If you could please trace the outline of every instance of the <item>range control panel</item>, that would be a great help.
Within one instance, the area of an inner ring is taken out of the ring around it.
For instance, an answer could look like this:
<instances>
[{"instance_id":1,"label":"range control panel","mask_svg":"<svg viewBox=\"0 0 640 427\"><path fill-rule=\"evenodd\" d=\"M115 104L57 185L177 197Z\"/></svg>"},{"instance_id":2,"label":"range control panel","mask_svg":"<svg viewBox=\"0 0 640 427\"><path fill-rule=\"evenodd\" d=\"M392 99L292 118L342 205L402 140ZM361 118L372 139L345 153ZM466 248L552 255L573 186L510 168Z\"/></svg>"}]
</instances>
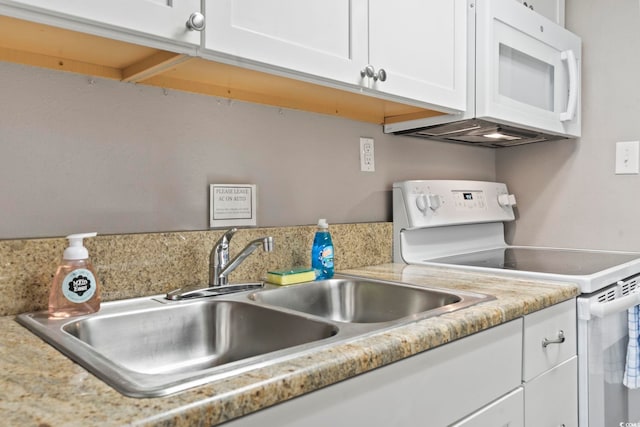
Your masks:
<instances>
[{"instance_id":1,"label":"range control panel","mask_svg":"<svg viewBox=\"0 0 640 427\"><path fill-rule=\"evenodd\" d=\"M394 223L402 223L403 228L418 228L462 224L509 221L514 220L513 207L516 203L515 196L509 193L505 184L501 183L480 181L446 180L414 180L393 183L393 207Z\"/></svg>"},{"instance_id":2,"label":"range control panel","mask_svg":"<svg viewBox=\"0 0 640 427\"><path fill-rule=\"evenodd\" d=\"M484 193L483 191L471 191L457 190L451 192L455 205L456 209L468 210L481 209L486 209L486 205Z\"/></svg>"}]
</instances>

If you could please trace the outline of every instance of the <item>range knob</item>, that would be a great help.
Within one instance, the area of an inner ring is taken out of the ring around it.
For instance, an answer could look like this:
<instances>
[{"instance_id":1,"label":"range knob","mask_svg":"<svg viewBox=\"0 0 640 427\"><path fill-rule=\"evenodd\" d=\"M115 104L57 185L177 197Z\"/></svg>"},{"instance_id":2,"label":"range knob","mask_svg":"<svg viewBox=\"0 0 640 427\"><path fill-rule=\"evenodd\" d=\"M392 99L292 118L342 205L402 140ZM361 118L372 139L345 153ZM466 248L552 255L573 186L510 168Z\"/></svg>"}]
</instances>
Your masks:
<instances>
[{"instance_id":1,"label":"range knob","mask_svg":"<svg viewBox=\"0 0 640 427\"><path fill-rule=\"evenodd\" d=\"M428 209L435 212L439 208L441 204L439 195L433 194L426 194L422 193L417 196L416 201L416 206L422 213L426 215Z\"/></svg>"},{"instance_id":2,"label":"range knob","mask_svg":"<svg viewBox=\"0 0 640 427\"><path fill-rule=\"evenodd\" d=\"M416 200L416 205L419 211L423 212L423 214L426 214L427 206L427 196L423 193L417 195Z\"/></svg>"},{"instance_id":3,"label":"range knob","mask_svg":"<svg viewBox=\"0 0 640 427\"><path fill-rule=\"evenodd\" d=\"M498 204L502 207L511 207L516 205L516 200L515 195L511 194L500 194L498 197Z\"/></svg>"},{"instance_id":4,"label":"range knob","mask_svg":"<svg viewBox=\"0 0 640 427\"><path fill-rule=\"evenodd\" d=\"M427 197L427 204L432 211L436 211L441 205L441 203L440 196L436 194L428 194Z\"/></svg>"}]
</instances>

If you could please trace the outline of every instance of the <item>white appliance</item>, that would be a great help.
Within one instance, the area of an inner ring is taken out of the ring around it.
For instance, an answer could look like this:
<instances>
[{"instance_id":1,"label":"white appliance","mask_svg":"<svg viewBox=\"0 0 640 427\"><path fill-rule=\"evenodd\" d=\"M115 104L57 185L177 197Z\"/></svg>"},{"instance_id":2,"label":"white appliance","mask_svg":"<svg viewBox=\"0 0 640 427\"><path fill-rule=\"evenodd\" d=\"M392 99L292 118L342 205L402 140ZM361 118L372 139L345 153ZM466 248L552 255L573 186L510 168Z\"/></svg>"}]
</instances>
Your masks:
<instances>
[{"instance_id":1,"label":"white appliance","mask_svg":"<svg viewBox=\"0 0 640 427\"><path fill-rule=\"evenodd\" d=\"M444 115L383 125L386 133L402 134L444 141L492 147L502 147L558 139L577 137L581 135L580 91L581 71L581 39L563 27L514 0L468 0L468 55L467 108L464 113Z\"/></svg>"},{"instance_id":2,"label":"white appliance","mask_svg":"<svg viewBox=\"0 0 640 427\"><path fill-rule=\"evenodd\" d=\"M565 26L565 0L515 0L527 7L546 17L562 26Z\"/></svg>"},{"instance_id":3,"label":"white appliance","mask_svg":"<svg viewBox=\"0 0 640 427\"><path fill-rule=\"evenodd\" d=\"M617 426L621 423L640 423L640 391L627 389L622 384L628 337L626 309L640 303L640 253L506 245L504 237L504 221L514 221L515 197L509 193L505 184L492 182L443 180L423 180L393 183L393 217L394 261L418 265L436 266L478 272L536 279L563 281L580 284L581 294L577 300L578 307L579 409L579 426L584 427L604 427Z\"/></svg>"}]
</instances>

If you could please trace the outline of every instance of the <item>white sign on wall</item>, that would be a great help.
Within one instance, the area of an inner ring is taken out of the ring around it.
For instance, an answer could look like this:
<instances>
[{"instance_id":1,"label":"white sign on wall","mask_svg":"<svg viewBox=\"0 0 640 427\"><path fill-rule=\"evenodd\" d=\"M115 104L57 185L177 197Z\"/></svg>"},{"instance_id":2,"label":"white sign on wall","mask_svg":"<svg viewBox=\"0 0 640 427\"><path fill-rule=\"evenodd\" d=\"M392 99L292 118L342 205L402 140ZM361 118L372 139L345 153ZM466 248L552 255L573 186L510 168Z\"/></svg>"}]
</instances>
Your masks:
<instances>
[{"instance_id":1,"label":"white sign on wall","mask_svg":"<svg viewBox=\"0 0 640 427\"><path fill-rule=\"evenodd\" d=\"M253 226L257 226L256 191L256 185L248 184L210 184L210 227Z\"/></svg>"}]
</instances>

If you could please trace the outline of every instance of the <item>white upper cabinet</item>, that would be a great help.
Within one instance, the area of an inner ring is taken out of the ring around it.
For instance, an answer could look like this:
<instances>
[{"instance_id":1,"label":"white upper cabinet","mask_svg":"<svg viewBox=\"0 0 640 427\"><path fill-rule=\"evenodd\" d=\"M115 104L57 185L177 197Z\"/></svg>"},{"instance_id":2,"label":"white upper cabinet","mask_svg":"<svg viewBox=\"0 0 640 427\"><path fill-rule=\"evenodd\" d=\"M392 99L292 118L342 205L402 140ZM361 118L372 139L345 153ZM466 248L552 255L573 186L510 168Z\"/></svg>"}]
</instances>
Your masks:
<instances>
[{"instance_id":1,"label":"white upper cabinet","mask_svg":"<svg viewBox=\"0 0 640 427\"><path fill-rule=\"evenodd\" d=\"M377 70L386 70L386 81L373 80L372 87L381 91L407 98L419 100L439 106L462 111L466 108L467 44L467 21L466 0L432 0L428 1L412 0L369 0L369 63Z\"/></svg>"},{"instance_id":2,"label":"white upper cabinet","mask_svg":"<svg viewBox=\"0 0 640 427\"><path fill-rule=\"evenodd\" d=\"M321 1L295 0L209 0L204 3L207 20L204 45L206 49L258 62L266 65L343 82L360 84L360 70L367 62L367 0L325 0Z\"/></svg>"},{"instance_id":3,"label":"white upper cabinet","mask_svg":"<svg viewBox=\"0 0 640 427\"><path fill-rule=\"evenodd\" d=\"M321 2L305 0L209 0L204 3L207 20L203 47L213 55L230 55L229 59L244 59L267 67L313 79L344 83L379 94L389 95L454 110L464 110L466 103L466 41L467 27L466 0L396 0L392 2L381 0L326 0Z\"/></svg>"},{"instance_id":4,"label":"white upper cabinet","mask_svg":"<svg viewBox=\"0 0 640 427\"><path fill-rule=\"evenodd\" d=\"M200 32L187 28L187 22L193 13L201 13L199 0L37 0L0 0L0 13L16 17L70 29L75 29L99 35L115 36L128 41L127 32L133 41L136 35L159 40L196 46L200 44ZM118 32L107 32L114 29Z\"/></svg>"}]
</instances>

